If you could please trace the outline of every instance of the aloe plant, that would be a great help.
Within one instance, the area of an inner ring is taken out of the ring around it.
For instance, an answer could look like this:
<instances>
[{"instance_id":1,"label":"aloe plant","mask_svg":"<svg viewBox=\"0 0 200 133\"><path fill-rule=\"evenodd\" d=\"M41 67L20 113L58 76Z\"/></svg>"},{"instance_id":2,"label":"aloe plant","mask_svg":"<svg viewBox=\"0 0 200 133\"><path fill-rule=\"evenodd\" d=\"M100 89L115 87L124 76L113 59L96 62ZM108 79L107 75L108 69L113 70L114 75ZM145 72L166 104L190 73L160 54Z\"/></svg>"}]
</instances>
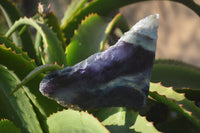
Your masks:
<instances>
[{"instance_id":1,"label":"aloe plant","mask_svg":"<svg viewBox=\"0 0 200 133\"><path fill-rule=\"evenodd\" d=\"M93 110L75 110L64 107L42 95L39 91L39 84L48 72L63 69L63 67L73 66L75 64L100 51L104 51L104 46L112 32L116 27L122 33L128 30L129 26L123 16L120 13L113 17L108 15L114 10L126 5L133 3L137 4L138 0L131 0L127 1L121 0L97 0L93 1L83 0L74 0L71 5L67 9L63 18L60 23L53 12L44 12L41 4L37 14L31 18L21 16L15 5L8 0L0 0L0 7L5 17L9 27L8 32L0 34L0 102L2 106L0 108L1 115L0 128L0 132L43 132L47 133L70 132L120 132L148 132L200 132L200 111L199 107L200 95L200 68L178 61L164 59L155 61L152 72L150 87L147 104L144 108L137 111L130 108L122 107L109 107ZM200 15L200 7L192 0L172 0L183 4L192 10L198 15ZM28 29L29 26L35 27L37 33L35 38L32 37Z\"/></svg>"}]
</instances>

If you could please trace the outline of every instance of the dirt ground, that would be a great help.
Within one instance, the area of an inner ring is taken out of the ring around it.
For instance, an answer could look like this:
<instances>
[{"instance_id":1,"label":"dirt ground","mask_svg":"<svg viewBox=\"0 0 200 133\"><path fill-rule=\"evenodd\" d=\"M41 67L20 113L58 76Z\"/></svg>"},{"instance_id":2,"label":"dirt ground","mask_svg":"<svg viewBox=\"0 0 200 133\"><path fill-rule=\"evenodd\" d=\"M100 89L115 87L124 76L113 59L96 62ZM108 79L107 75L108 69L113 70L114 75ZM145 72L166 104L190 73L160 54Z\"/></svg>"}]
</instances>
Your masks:
<instances>
[{"instance_id":1,"label":"dirt ground","mask_svg":"<svg viewBox=\"0 0 200 133\"><path fill-rule=\"evenodd\" d=\"M147 2L142 2L134 4L124 7L120 10L122 14L126 17L130 25L133 25L139 20L146 16L151 15L149 14L159 13L160 17L159 27L158 34L158 39L156 57L157 58L174 59L183 61L187 63L193 64L197 66L200 66L200 29L199 31L200 24L200 20L199 16L192 11L192 10L181 4L173 2L164 1L160 2L156 1L151 1Z\"/></svg>"}]
</instances>

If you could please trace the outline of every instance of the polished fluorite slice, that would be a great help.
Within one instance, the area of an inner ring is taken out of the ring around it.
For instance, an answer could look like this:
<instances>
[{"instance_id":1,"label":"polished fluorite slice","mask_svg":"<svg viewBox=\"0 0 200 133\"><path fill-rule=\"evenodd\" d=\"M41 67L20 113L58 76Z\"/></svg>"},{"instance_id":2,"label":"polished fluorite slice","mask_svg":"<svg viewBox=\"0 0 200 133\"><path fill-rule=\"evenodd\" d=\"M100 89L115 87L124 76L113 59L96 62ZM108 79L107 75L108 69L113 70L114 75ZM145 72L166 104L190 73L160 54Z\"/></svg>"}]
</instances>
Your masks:
<instances>
[{"instance_id":1,"label":"polished fluorite slice","mask_svg":"<svg viewBox=\"0 0 200 133\"><path fill-rule=\"evenodd\" d=\"M154 62L155 56L156 47L157 39L157 32L159 20L159 14L155 14L147 17L141 20L137 23L127 32L122 36L116 44L112 46L107 50L103 52L97 53L84 60L77 64L71 67L67 67L60 71L57 71L49 74L44 78L40 84L40 90L42 94L50 98L55 100L64 106L71 107L77 107L83 109L96 109L106 107L129 107L137 110L145 106L148 95L152 68Z\"/></svg>"}]
</instances>

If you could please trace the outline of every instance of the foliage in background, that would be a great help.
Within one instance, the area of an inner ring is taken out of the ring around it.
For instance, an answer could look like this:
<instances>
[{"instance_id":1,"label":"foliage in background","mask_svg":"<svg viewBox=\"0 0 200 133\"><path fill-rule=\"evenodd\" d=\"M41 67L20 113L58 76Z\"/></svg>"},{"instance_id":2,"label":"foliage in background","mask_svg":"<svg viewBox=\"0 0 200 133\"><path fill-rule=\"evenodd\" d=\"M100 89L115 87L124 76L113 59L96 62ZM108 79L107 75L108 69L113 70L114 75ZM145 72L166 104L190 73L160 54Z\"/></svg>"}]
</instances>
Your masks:
<instances>
[{"instance_id":1,"label":"foliage in background","mask_svg":"<svg viewBox=\"0 0 200 133\"><path fill-rule=\"evenodd\" d=\"M127 1L121 0L97 0L93 1L83 0L74 0L72 4L68 7L60 24L54 13L40 7L38 12L34 17L30 18L22 17L14 5L8 0L0 0L0 6L1 10L4 15L9 27L5 34L1 29L0 40L0 102L2 106L0 108L0 132L42 132L49 133L60 132L100 132L104 133L109 132L119 133L124 132L145 132L149 133L162 132L188 132L193 133L200 132L200 111L199 107L200 99L200 68L178 61L168 60L156 60L153 68L148 103L146 107L138 112L125 108L120 107L116 108L106 108L98 110L76 111L62 107L54 101L43 96L39 91L39 83L46 76L42 72L42 68L37 66L56 63L57 65L49 65L45 70L59 69L59 65L70 66L75 64L95 53L103 50L106 43L109 37L113 37L113 31L117 30L122 33L128 30L129 26L121 13L111 17L110 13L123 6L140 1L136 0L131 0ZM32 71L38 75L35 78L28 82L21 89L10 95L13 89ZM183 4L188 7L200 16L200 6L196 4L193 0L173 0ZM29 32L29 26L35 28L37 33L34 39ZM166 86L174 86L172 87L164 87Z\"/></svg>"}]
</instances>

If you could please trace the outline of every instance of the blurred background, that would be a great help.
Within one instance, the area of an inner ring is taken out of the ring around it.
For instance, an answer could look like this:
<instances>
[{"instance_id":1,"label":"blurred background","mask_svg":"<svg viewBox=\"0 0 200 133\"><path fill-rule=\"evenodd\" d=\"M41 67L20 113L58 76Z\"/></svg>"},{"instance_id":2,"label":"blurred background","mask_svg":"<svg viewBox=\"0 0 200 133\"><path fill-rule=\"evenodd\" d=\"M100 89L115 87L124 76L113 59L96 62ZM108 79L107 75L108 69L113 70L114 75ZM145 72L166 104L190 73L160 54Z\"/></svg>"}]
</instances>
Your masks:
<instances>
[{"instance_id":1,"label":"blurred background","mask_svg":"<svg viewBox=\"0 0 200 133\"><path fill-rule=\"evenodd\" d=\"M200 29L199 31L200 23L200 17L191 10L185 6L179 3L172 2L166 1L149 1L147 2L141 2L124 7L119 10L126 18L131 27L133 25L138 21L143 18L151 14L158 13L160 14L160 22L158 34L158 42L157 47L156 58L175 59L183 61L200 67ZM63 17L64 13L68 6L73 0L11 0L15 2L18 7L23 13L23 15L30 17L34 15L37 11L37 3L40 2L47 7L50 2L51 4L51 10L55 12L57 17L60 19ZM0 14L0 28L1 32L6 30L5 29L2 24L4 19L1 11ZM200 4L200 0L195 0L196 3Z\"/></svg>"}]
</instances>

